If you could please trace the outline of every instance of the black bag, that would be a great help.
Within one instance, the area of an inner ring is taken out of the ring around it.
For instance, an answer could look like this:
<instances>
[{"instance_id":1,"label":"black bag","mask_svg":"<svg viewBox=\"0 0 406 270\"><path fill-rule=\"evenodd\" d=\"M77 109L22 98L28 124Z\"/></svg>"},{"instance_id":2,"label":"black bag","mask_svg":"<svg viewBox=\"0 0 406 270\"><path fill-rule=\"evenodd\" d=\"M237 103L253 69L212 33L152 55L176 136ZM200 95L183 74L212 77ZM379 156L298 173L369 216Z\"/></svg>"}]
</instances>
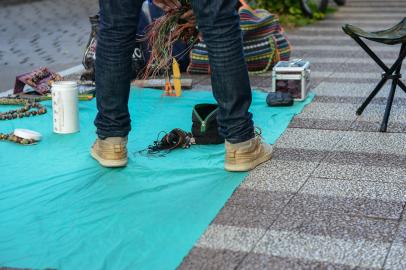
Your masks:
<instances>
[{"instance_id":1,"label":"black bag","mask_svg":"<svg viewBox=\"0 0 406 270\"><path fill-rule=\"evenodd\" d=\"M219 134L218 130L217 117L218 109L219 109L217 104L198 104L194 106L192 117L192 133L196 144L219 144L224 143L224 138Z\"/></svg>"},{"instance_id":2,"label":"black bag","mask_svg":"<svg viewBox=\"0 0 406 270\"><path fill-rule=\"evenodd\" d=\"M269 93L266 99L266 101L268 105L273 107L286 106L292 106L294 102L293 98L292 97L289 93L279 92L272 92L270 93Z\"/></svg>"}]
</instances>

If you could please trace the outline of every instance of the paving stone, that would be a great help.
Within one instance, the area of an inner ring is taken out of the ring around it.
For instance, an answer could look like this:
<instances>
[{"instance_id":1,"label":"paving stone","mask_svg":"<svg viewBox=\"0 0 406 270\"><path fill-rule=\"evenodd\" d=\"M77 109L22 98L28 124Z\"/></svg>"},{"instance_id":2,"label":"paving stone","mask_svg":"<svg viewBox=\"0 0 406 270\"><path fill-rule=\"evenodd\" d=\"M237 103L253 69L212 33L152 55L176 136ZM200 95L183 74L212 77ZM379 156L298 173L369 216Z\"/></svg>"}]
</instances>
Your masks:
<instances>
[{"instance_id":1,"label":"paving stone","mask_svg":"<svg viewBox=\"0 0 406 270\"><path fill-rule=\"evenodd\" d=\"M316 49L314 50L309 49L311 48L306 48L302 50L295 49L294 52L294 58L301 58L306 59L308 55L319 55L320 58L329 57L338 57L347 58L351 56L353 52L351 51L339 51L323 50L321 51ZM337 32L333 32L323 31L322 35L323 34L328 35L332 35L337 34ZM308 32L305 34L310 35L316 35L320 32ZM356 51L361 53L360 49ZM385 52L384 52L386 54L390 54ZM312 77L314 77L313 74Z\"/></svg>"},{"instance_id":2,"label":"paving stone","mask_svg":"<svg viewBox=\"0 0 406 270\"><path fill-rule=\"evenodd\" d=\"M315 41L323 41L324 46L325 45L333 46L342 45L340 46L352 44L350 38L345 36L340 37L338 36L331 37L327 36L328 37L322 36L314 36L292 35L288 35L288 38L291 43L291 44L295 44L295 49L297 45L298 46L310 46L314 45ZM308 58L305 59L309 61L310 61L312 69L313 71L314 64L318 62L316 61L312 61ZM343 57L341 63L344 63L345 57L343 60ZM323 59L319 59L320 61ZM333 62L336 63L338 62Z\"/></svg>"},{"instance_id":3,"label":"paving stone","mask_svg":"<svg viewBox=\"0 0 406 270\"><path fill-rule=\"evenodd\" d=\"M354 104L344 103L326 103L314 102L309 104L297 118L305 119L305 118L325 120L344 120L353 122L357 117L355 112L359 105Z\"/></svg>"},{"instance_id":4,"label":"paving stone","mask_svg":"<svg viewBox=\"0 0 406 270\"><path fill-rule=\"evenodd\" d=\"M361 19L357 18L347 18L348 25L349 24L356 25L356 26L361 28L366 27L375 27L380 30L385 28L386 27L390 27L398 23L402 18L397 17L387 18L377 17L379 18L365 18L365 17ZM336 26L340 27L342 26L342 22L341 21L333 20L326 20L321 23L320 24L321 27L332 27Z\"/></svg>"},{"instance_id":5,"label":"paving stone","mask_svg":"<svg viewBox=\"0 0 406 270\"><path fill-rule=\"evenodd\" d=\"M397 230L396 238L392 246L387 260L384 269L405 269L406 267L406 218L405 213L403 213L403 217L399 225L398 232Z\"/></svg>"},{"instance_id":6,"label":"paving stone","mask_svg":"<svg viewBox=\"0 0 406 270\"><path fill-rule=\"evenodd\" d=\"M282 207L294 196L294 192L271 192L240 188L235 191L233 195L226 204L224 208L231 206L240 206L245 208L258 209L278 210Z\"/></svg>"},{"instance_id":7,"label":"paving stone","mask_svg":"<svg viewBox=\"0 0 406 270\"><path fill-rule=\"evenodd\" d=\"M364 56L360 55L360 56L356 58L351 58L354 60L347 62L349 63L345 62L343 64L339 65L337 65L336 71L339 72L345 73L346 72L353 72L357 74L362 72L363 73L370 74L368 77L375 79L377 79L376 84L381 79L381 75L383 71L373 60L368 60L366 55ZM389 58L383 58L385 64L389 67L394 63L396 59ZM393 55L397 55L396 50L393 50ZM403 64L403 69L406 65L406 64ZM372 74L374 74L377 76L372 76ZM389 82L386 83L390 84ZM364 77L367 75L363 76Z\"/></svg>"},{"instance_id":8,"label":"paving stone","mask_svg":"<svg viewBox=\"0 0 406 270\"><path fill-rule=\"evenodd\" d=\"M324 62L323 59L325 58L321 58L317 61L313 61L313 62L306 57L305 60L308 60L310 63L310 68L312 72L311 75L311 81L321 78L326 79L333 75L333 73L338 72L342 69L340 69L341 65L344 65L344 62ZM342 57L343 61L346 59ZM328 73L325 71L328 71L332 73ZM325 41L321 41L319 42L323 42ZM331 59L335 59L337 58L333 58ZM329 76L324 76L327 75Z\"/></svg>"},{"instance_id":9,"label":"paving stone","mask_svg":"<svg viewBox=\"0 0 406 270\"><path fill-rule=\"evenodd\" d=\"M397 220L374 219L361 216L339 215L338 214L325 211L318 211L314 212L296 205L288 205L279 216L276 222L272 225L271 230L285 231L289 231L301 234L320 236L327 236L333 238L347 240L355 240L359 239L361 241L365 240L391 243L394 239L396 228L398 224Z\"/></svg>"},{"instance_id":10,"label":"paving stone","mask_svg":"<svg viewBox=\"0 0 406 270\"><path fill-rule=\"evenodd\" d=\"M323 82L317 86L314 90L317 96L321 95L323 96L346 97L355 97L366 98L372 90L373 88L370 83L348 83L346 79L345 83L341 82L343 81L334 83L330 82ZM382 90L379 95L379 97L387 96L389 92L385 92ZM390 90L386 86L386 91Z\"/></svg>"},{"instance_id":11,"label":"paving stone","mask_svg":"<svg viewBox=\"0 0 406 270\"><path fill-rule=\"evenodd\" d=\"M331 270L333 269L338 270L347 270L351 269L364 270L368 269L369 270L380 269L378 268L372 268L356 267L348 265L330 263L326 262L314 261L302 259L293 258L289 257L283 257L261 254L250 253L242 262L237 269L246 270L278 270L282 269L299 270L307 269L310 270L318 270L322 269Z\"/></svg>"},{"instance_id":12,"label":"paving stone","mask_svg":"<svg viewBox=\"0 0 406 270\"><path fill-rule=\"evenodd\" d=\"M318 95L314 97L313 102L324 103L341 103L358 104L358 106L363 103L366 98L367 97L362 97L340 96L328 96ZM375 98L371 100L370 104L386 105L387 101L387 97L375 97ZM406 96L404 97L398 97L393 101L393 105L398 106L405 106L406 104Z\"/></svg>"},{"instance_id":13,"label":"paving stone","mask_svg":"<svg viewBox=\"0 0 406 270\"><path fill-rule=\"evenodd\" d=\"M264 229L254 228L244 228L232 226L227 226L211 224L198 242L196 246L202 248L221 249L225 249L233 251L242 252L250 252L261 237L264 235L265 231Z\"/></svg>"},{"instance_id":14,"label":"paving stone","mask_svg":"<svg viewBox=\"0 0 406 270\"><path fill-rule=\"evenodd\" d=\"M379 131L381 126L382 120L369 121L365 121L358 119L352 123L350 127L350 130L354 131L375 132ZM395 122L391 119L388 123L387 128L387 132L390 133L406 133L406 127L405 122Z\"/></svg>"},{"instance_id":15,"label":"paving stone","mask_svg":"<svg viewBox=\"0 0 406 270\"><path fill-rule=\"evenodd\" d=\"M328 151L316 150L309 149L291 148L279 148L278 144L275 145L277 146L273 148L273 153L272 160L281 160L294 162L293 161L299 162L303 161L310 162L319 162L324 158L330 153Z\"/></svg>"},{"instance_id":16,"label":"paving stone","mask_svg":"<svg viewBox=\"0 0 406 270\"><path fill-rule=\"evenodd\" d=\"M296 129L289 128L285 132L280 138L277 143L277 147L282 148L284 147L289 148L294 148L310 150L329 150L333 149L333 147L345 134L344 132L336 131L323 131L308 129Z\"/></svg>"},{"instance_id":17,"label":"paving stone","mask_svg":"<svg viewBox=\"0 0 406 270\"><path fill-rule=\"evenodd\" d=\"M306 58L306 60L310 61L311 67L313 63L316 64L321 63L319 64L324 64L326 63L331 64L335 64L340 65L345 63L347 64L351 63L374 64L373 60L366 58L355 58L350 56L344 57L325 57L321 58L316 55L311 55ZM324 42L324 40L337 40L335 39L348 41L348 37L342 36L344 37L322 35L314 37L315 36L302 35L298 35L298 39L303 39L311 41L312 40L316 39L320 41ZM392 62L396 59L384 59L389 63L394 63Z\"/></svg>"},{"instance_id":18,"label":"paving stone","mask_svg":"<svg viewBox=\"0 0 406 270\"><path fill-rule=\"evenodd\" d=\"M341 79L345 80L350 79L366 79L377 80L377 82L380 80L381 76L381 74L376 72L353 72L345 70L343 71L337 71L333 73L330 77L333 78Z\"/></svg>"},{"instance_id":19,"label":"paving stone","mask_svg":"<svg viewBox=\"0 0 406 270\"><path fill-rule=\"evenodd\" d=\"M406 161L406 156L402 155L379 153L358 152L346 151L339 151L335 150L328 153L328 158L324 161L332 164L359 165L369 167L373 166L380 167L390 167L387 169L396 168L403 168Z\"/></svg>"},{"instance_id":20,"label":"paving stone","mask_svg":"<svg viewBox=\"0 0 406 270\"><path fill-rule=\"evenodd\" d=\"M303 209L307 208L310 212L319 211L328 211L333 213L342 214L366 216L379 218L394 219L399 219L405 203L405 196L406 191L404 187L405 183L385 183L361 181L353 181L339 180L320 178L310 178L298 194L291 200L290 204Z\"/></svg>"},{"instance_id":21,"label":"paving stone","mask_svg":"<svg viewBox=\"0 0 406 270\"><path fill-rule=\"evenodd\" d=\"M294 197L290 203L293 205L298 205L297 207L307 208L308 210L313 212L320 211L326 211L339 214L356 215L374 218L394 219L398 219L402 210L403 204L398 202L388 202L377 200L371 200L360 198L356 199L344 197L330 196L325 196L306 194L300 194L300 193Z\"/></svg>"},{"instance_id":22,"label":"paving stone","mask_svg":"<svg viewBox=\"0 0 406 270\"><path fill-rule=\"evenodd\" d=\"M392 50L384 51L380 51L378 54L380 59L392 59L397 57L399 53L400 49L400 46L396 46L398 45L392 47ZM357 58L363 58L361 57L370 58L370 56L364 51L362 50L360 51L358 51L354 52L353 56ZM366 43L368 46L372 46L376 44L375 43L370 41L366 41ZM386 47L388 46L382 45L380 47ZM388 67L394 63L392 62L393 63L388 63L390 64Z\"/></svg>"},{"instance_id":23,"label":"paving stone","mask_svg":"<svg viewBox=\"0 0 406 270\"><path fill-rule=\"evenodd\" d=\"M349 7L346 5L340 7L336 6L334 7L339 8L339 12L332 13L328 15L329 19L333 20L335 19L340 20L344 20L352 18L359 20L366 19L364 20L369 20L373 19L372 15L376 15L376 19L385 19L402 18L401 14L401 10L389 7L383 7L385 8L380 7L378 8L370 6L364 7ZM372 13L364 12L365 8L367 10L376 11ZM393 17L389 16L393 13Z\"/></svg>"},{"instance_id":24,"label":"paving stone","mask_svg":"<svg viewBox=\"0 0 406 270\"><path fill-rule=\"evenodd\" d=\"M189 269L198 270L204 270L223 269L225 270L230 269L234 269L242 260L247 253L242 252L238 252L227 250L216 250L204 248L194 247L178 268L178 270L185 270Z\"/></svg>"},{"instance_id":25,"label":"paving stone","mask_svg":"<svg viewBox=\"0 0 406 270\"><path fill-rule=\"evenodd\" d=\"M406 244L403 244L397 241L395 241L392 245L387 259L386 262L384 269L398 270L402 270L406 269Z\"/></svg>"},{"instance_id":26,"label":"paving stone","mask_svg":"<svg viewBox=\"0 0 406 270\"><path fill-rule=\"evenodd\" d=\"M370 86L370 91L372 91L373 87L379 82L379 78L375 78L371 76L370 77L364 76L366 77L352 77L344 78L345 75L341 74L336 75L338 76L333 76L324 78L323 82L327 82L340 84L344 82L345 80L345 83L368 83Z\"/></svg>"},{"instance_id":27,"label":"paving stone","mask_svg":"<svg viewBox=\"0 0 406 270\"><path fill-rule=\"evenodd\" d=\"M319 164L315 162L307 162L299 161L295 162L280 160L272 160L272 161L261 166L249 174L240 187L244 189L250 189L264 191L268 191L297 192L313 171Z\"/></svg>"},{"instance_id":28,"label":"paving stone","mask_svg":"<svg viewBox=\"0 0 406 270\"><path fill-rule=\"evenodd\" d=\"M386 106L386 103L385 105L377 104L369 104L362 114L358 119L360 121L367 121L371 122L376 121L382 121ZM390 121L398 122L402 122L406 123L406 110L405 106L401 105L400 106L396 105L393 105L392 108L389 120Z\"/></svg>"},{"instance_id":29,"label":"paving stone","mask_svg":"<svg viewBox=\"0 0 406 270\"><path fill-rule=\"evenodd\" d=\"M356 178L356 174L360 171L363 166L361 165L345 165L333 163L330 163L330 158L326 158L328 159L326 160L319 165L312 174L313 177L319 178L342 179L351 179L355 180Z\"/></svg>"},{"instance_id":30,"label":"paving stone","mask_svg":"<svg viewBox=\"0 0 406 270\"><path fill-rule=\"evenodd\" d=\"M292 199L291 204L302 208L312 212L321 211L325 211L339 214L356 215L374 218L395 219L399 219L404 204L397 202L387 202L376 200L343 198L340 198L336 196L328 197L330 196L321 196L306 194L298 194Z\"/></svg>"},{"instance_id":31,"label":"paving stone","mask_svg":"<svg viewBox=\"0 0 406 270\"><path fill-rule=\"evenodd\" d=\"M350 165L344 165L333 163L329 163L330 159L328 158L325 162L321 163L317 169L313 172L312 176L316 177L327 178L341 179L362 180L366 181L389 182L395 182L406 183L406 169L401 167L389 167L367 166L359 164Z\"/></svg>"},{"instance_id":32,"label":"paving stone","mask_svg":"<svg viewBox=\"0 0 406 270\"><path fill-rule=\"evenodd\" d=\"M406 183L385 183L362 181L344 181L333 179L310 178L300 192L303 193L324 196L334 196L342 198L344 197L349 198L359 198L373 200L378 200L392 202L406 202Z\"/></svg>"},{"instance_id":33,"label":"paving stone","mask_svg":"<svg viewBox=\"0 0 406 270\"><path fill-rule=\"evenodd\" d=\"M378 268L382 266L391 243L382 243L377 241L355 240L348 239L348 240L339 239L326 236L316 236L285 231L269 230L256 246L253 252L275 256L318 261L323 261L335 264L342 264L355 267L356 266Z\"/></svg>"},{"instance_id":34,"label":"paving stone","mask_svg":"<svg viewBox=\"0 0 406 270\"><path fill-rule=\"evenodd\" d=\"M351 52L349 53L357 52L361 52L363 51L361 47L354 43L348 43L347 45L343 45L339 46L335 45L324 45L326 44L318 45L313 44L311 45L297 45L295 46L295 50L300 51L315 51L319 53L330 52L334 50L335 53L340 52ZM372 45L371 44L370 48L377 53L393 52L396 51L393 47L386 46ZM341 27L338 25L332 26L328 26L320 25L318 26L319 30L330 29L335 29Z\"/></svg>"},{"instance_id":35,"label":"paving stone","mask_svg":"<svg viewBox=\"0 0 406 270\"><path fill-rule=\"evenodd\" d=\"M306 118L302 118L298 116L291 121L288 127L291 128L313 129L332 130L337 130L341 131L350 130L355 130L350 128L355 120L340 120L326 119Z\"/></svg>"},{"instance_id":36,"label":"paving stone","mask_svg":"<svg viewBox=\"0 0 406 270\"><path fill-rule=\"evenodd\" d=\"M383 133L361 132L348 132L343 137L341 141L336 145L335 150L342 151L362 152L369 153L391 154L398 155L402 155L406 156L406 147L400 147L402 143L406 141L406 134L396 133Z\"/></svg>"},{"instance_id":37,"label":"paving stone","mask_svg":"<svg viewBox=\"0 0 406 270\"><path fill-rule=\"evenodd\" d=\"M277 218L282 211L284 205L280 204L276 204L270 208L261 208L263 207L254 208L248 207L242 204L238 205L232 206L227 205L221 210L212 223L212 224L232 226L236 226L246 228L258 228L267 229Z\"/></svg>"}]
</instances>

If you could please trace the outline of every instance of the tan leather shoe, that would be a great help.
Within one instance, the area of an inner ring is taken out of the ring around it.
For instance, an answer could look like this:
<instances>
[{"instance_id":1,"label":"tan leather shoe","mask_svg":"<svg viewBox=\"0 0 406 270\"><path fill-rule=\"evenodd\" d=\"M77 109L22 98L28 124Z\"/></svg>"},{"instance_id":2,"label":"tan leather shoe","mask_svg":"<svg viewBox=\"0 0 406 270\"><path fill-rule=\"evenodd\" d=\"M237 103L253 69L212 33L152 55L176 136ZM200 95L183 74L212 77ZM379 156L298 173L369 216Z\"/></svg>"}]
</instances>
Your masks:
<instances>
[{"instance_id":1,"label":"tan leather shoe","mask_svg":"<svg viewBox=\"0 0 406 270\"><path fill-rule=\"evenodd\" d=\"M239 172L252 170L253 169L262 163L267 161L271 159L272 155L272 147L268 144L264 142L259 133L255 137L247 141L235 144L232 144L227 141L225 143L226 154L225 159L225 170Z\"/></svg>"},{"instance_id":2,"label":"tan leather shoe","mask_svg":"<svg viewBox=\"0 0 406 270\"><path fill-rule=\"evenodd\" d=\"M97 138L94 144L91 149L91 156L99 162L102 166L107 167L123 167L127 165L128 161L127 153L127 149L126 145L128 140L127 137L109 137L104 140Z\"/></svg>"}]
</instances>

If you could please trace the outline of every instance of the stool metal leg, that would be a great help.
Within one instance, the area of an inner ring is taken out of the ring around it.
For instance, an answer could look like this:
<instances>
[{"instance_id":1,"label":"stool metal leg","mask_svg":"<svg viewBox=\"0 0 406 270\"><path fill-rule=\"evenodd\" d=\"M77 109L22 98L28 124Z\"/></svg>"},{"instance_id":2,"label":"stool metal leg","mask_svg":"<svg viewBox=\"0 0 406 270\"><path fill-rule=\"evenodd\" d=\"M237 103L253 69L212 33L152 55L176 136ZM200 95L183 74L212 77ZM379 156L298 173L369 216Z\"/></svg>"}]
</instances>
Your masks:
<instances>
[{"instance_id":1,"label":"stool metal leg","mask_svg":"<svg viewBox=\"0 0 406 270\"><path fill-rule=\"evenodd\" d=\"M351 36L365 51L385 72L382 76L382 78L370 94L359 108L357 109L356 114L361 115L365 109L381 89L388 79L392 79L392 84L391 89L389 94L384 116L380 129L381 132L386 132L387 128L387 125L390 114L397 85L404 91L406 92L406 87L400 79L400 72L403 60L406 56L406 43L402 44L398 57L394 64L389 68L386 65L360 38L356 36Z\"/></svg>"},{"instance_id":2,"label":"stool metal leg","mask_svg":"<svg viewBox=\"0 0 406 270\"><path fill-rule=\"evenodd\" d=\"M386 83L388 79L385 77L384 76L378 84L377 84L375 88L366 99L361 106L357 109L356 113L357 115L361 115L362 114L364 110L368 105L371 101L381 89L385 83Z\"/></svg>"},{"instance_id":3,"label":"stool metal leg","mask_svg":"<svg viewBox=\"0 0 406 270\"><path fill-rule=\"evenodd\" d=\"M400 88L406 93L406 87L404 83L399 79L397 83ZM406 43L403 43L402 46L401 51L401 55L403 55L403 59L404 60L406 53ZM399 75L400 73L400 72L402 65L403 62L400 64ZM403 50L403 54L402 53Z\"/></svg>"},{"instance_id":4,"label":"stool metal leg","mask_svg":"<svg viewBox=\"0 0 406 270\"><path fill-rule=\"evenodd\" d=\"M405 44L402 44L401 50L400 51L398 60L402 60L398 63L395 74L392 78L392 84L385 110L384 117L382 123L381 122L380 132L386 132L387 130L387 126L394 98L397 85L399 84L401 75L400 74L401 69L403 60L405 56L403 55L406 53Z\"/></svg>"},{"instance_id":5,"label":"stool metal leg","mask_svg":"<svg viewBox=\"0 0 406 270\"><path fill-rule=\"evenodd\" d=\"M406 87L402 81L400 80L398 80L398 85L406 94Z\"/></svg>"},{"instance_id":6,"label":"stool metal leg","mask_svg":"<svg viewBox=\"0 0 406 270\"><path fill-rule=\"evenodd\" d=\"M381 132L386 132L387 130L387 125L389 118L392 106L396 88L397 84L397 83L396 79L393 79L391 89L389 94L388 99L386 106L383 120L381 124L380 131Z\"/></svg>"}]
</instances>

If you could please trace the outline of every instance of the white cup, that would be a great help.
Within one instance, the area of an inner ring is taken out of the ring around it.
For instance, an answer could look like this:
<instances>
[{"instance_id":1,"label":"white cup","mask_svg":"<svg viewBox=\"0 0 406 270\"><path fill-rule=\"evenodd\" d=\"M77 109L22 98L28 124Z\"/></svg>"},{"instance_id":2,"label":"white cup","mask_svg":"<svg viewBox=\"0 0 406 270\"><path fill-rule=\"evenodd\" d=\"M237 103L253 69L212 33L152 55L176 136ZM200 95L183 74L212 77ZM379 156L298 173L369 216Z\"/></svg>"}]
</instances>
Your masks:
<instances>
[{"instance_id":1,"label":"white cup","mask_svg":"<svg viewBox=\"0 0 406 270\"><path fill-rule=\"evenodd\" d=\"M67 134L79 132L79 125L78 102L78 90L77 83L73 81L59 81L53 83L51 91L52 91L53 122L53 129L54 133Z\"/></svg>"}]
</instances>

